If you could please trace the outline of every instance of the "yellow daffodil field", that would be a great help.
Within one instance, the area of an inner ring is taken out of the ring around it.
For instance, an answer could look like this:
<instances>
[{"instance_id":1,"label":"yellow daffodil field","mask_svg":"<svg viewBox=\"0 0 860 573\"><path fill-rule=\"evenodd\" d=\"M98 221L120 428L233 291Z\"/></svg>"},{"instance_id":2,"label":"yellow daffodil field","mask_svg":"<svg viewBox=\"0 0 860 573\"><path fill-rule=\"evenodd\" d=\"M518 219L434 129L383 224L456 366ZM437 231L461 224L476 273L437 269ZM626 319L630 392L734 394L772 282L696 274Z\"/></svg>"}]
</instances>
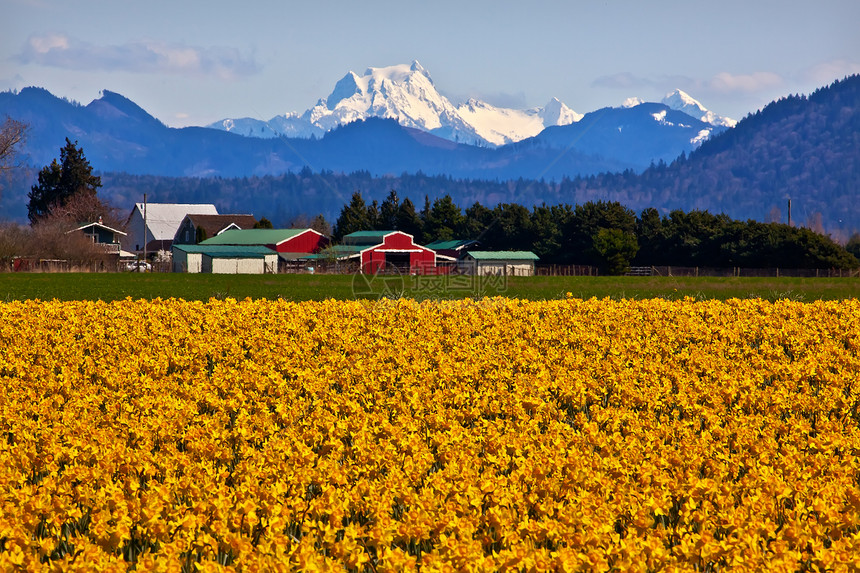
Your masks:
<instances>
[{"instance_id":1,"label":"yellow daffodil field","mask_svg":"<svg viewBox=\"0 0 860 573\"><path fill-rule=\"evenodd\" d=\"M860 303L856 299L828 302L567 299L535 302L492 298L460 301L222 301L0 302L0 570L175 571L469 571L857 571L860 554Z\"/></svg>"}]
</instances>

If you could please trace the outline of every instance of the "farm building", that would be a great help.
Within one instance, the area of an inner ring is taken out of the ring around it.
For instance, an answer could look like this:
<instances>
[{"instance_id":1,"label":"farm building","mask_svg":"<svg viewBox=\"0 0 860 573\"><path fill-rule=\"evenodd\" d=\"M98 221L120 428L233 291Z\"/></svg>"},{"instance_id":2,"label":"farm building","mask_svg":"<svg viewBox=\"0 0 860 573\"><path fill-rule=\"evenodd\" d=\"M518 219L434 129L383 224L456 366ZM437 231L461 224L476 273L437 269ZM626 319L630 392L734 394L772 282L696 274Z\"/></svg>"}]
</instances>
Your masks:
<instances>
[{"instance_id":1,"label":"farm building","mask_svg":"<svg viewBox=\"0 0 860 573\"><path fill-rule=\"evenodd\" d=\"M273 250L265 246L205 245L178 245L173 245L172 272L228 274L260 274L277 272L278 254Z\"/></svg>"},{"instance_id":2,"label":"farm building","mask_svg":"<svg viewBox=\"0 0 860 573\"><path fill-rule=\"evenodd\" d=\"M439 255L444 255L455 259L459 258L470 249L474 249L478 247L478 241L467 239L453 239L455 240L435 241L427 244L426 247L435 251Z\"/></svg>"},{"instance_id":3,"label":"farm building","mask_svg":"<svg viewBox=\"0 0 860 573\"><path fill-rule=\"evenodd\" d=\"M228 230L216 236L201 242L200 245L266 246L280 254L290 253L303 254L315 253L329 244L329 240L324 235L312 229L246 229L242 230Z\"/></svg>"},{"instance_id":4,"label":"farm building","mask_svg":"<svg viewBox=\"0 0 860 573\"><path fill-rule=\"evenodd\" d=\"M415 243L412 235L399 231L360 231L344 236L341 244L331 248L325 255L343 261L354 261L363 273L377 273L383 266L396 268L403 272L432 272L436 267L437 255L433 250Z\"/></svg>"},{"instance_id":5,"label":"farm building","mask_svg":"<svg viewBox=\"0 0 860 573\"><path fill-rule=\"evenodd\" d=\"M217 208L212 204L136 203L126 222L127 235L122 238L122 248L127 251L142 252L145 247L148 254L160 250L168 251L179 227L186 215L191 214L204 214L217 215Z\"/></svg>"},{"instance_id":6,"label":"farm building","mask_svg":"<svg viewBox=\"0 0 860 573\"><path fill-rule=\"evenodd\" d=\"M188 214L183 219L173 239L173 244L195 244L230 230L252 229L257 222L256 218L252 215L242 214L227 214L221 215L199 214Z\"/></svg>"},{"instance_id":7,"label":"farm building","mask_svg":"<svg viewBox=\"0 0 860 573\"><path fill-rule=\"evenodd\" d=\"M487 275L491 274L509 276L534 276L535 263L540 257L529 251L469 251L460 260L460 271L466 274Z\"/></svg>"},{"instance_id":8,"label":"farm building","mask_svg":"<svg viewBox=\"0 0 860 573\"><path fill-rule=\"evenodd\" d=\"M122 250L121 245L122 238L126 236L125 232L115 229L103 224L101 216L99 221L85 224L78 227L67 232L69 234L78 232L83 234L107 254L113 254L117 255L121 258L131 258L135 254Z\"/></svg>"}]
</instances>

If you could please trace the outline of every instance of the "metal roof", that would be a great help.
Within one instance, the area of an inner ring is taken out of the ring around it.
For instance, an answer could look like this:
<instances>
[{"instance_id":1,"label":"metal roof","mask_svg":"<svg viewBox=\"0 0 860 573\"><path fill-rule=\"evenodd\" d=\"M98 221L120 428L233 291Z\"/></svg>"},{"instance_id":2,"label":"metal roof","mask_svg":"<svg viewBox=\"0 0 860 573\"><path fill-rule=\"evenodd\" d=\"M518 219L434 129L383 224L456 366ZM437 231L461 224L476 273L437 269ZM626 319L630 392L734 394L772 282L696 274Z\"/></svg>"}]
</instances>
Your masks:
<instances>
[{"instance_id":1,"label":"metal roof","mask_svg":"<svg viewBox=\"0 0 860 573\"><path fill-rule=\"evenodd\" d=\"M204 229L207 237L213 237L229 230L231 226L236 229L252 229L257 222L256 218L252 215L248 214L225 214L219 215L197 214L189 214L182 220L189 219L196 229ZM181 231L181 225L177 232Z\"/></svg>"},{"instance_id":2,"label":"metal roof","mask_svg":"<svg viewBox=\"0 0 860 573\"><path fill-rule=\"evenodd\" d=\"M172 240L185 216L189 214L205 214L218 215L217 209L214 204L181 204L159 203L146 203L146 219L148 236L156 240ZM136 207L142 218L144 211L144 203L136 203Z\"/></svg>"},{"instance_id":3,"label":"metal roof","mask_svg":"<svg viewBox=\"0 0 860 573\"><path fill-rule=\"evenodd\" d=\"M466 255L476 260L539 260L539 257L532 252L528 251L469 251Z\"/></svg>"},{"instance_id":4,"label":"metal roof","mask_svg":"<svg viewBox=\"0 0 860 573\"><path fill-rule=\"evenodd\" d=\"M354 245L373 246L383 243L385 236L395 232L396 231L358 231L344 236L342 240L343 244L352 246Z\"/></svg>"},{"instance_id":5,"label":"metal roof","mask_svg":"<svg viewBox=\"0 0 860 573\"><path fill-rule=\"evenodd\" d=\"M460 240L435 241L425 245L428 248L435 250L454 250L478 242L474 240L458 239Z\"/></svg>"},{"instance_id":6,"label":"metal roof","mask_svg":"<svg viewBox=\"0 0 860 573\"><path fill-rule=\"evenodd\" d=\"M189 253L195 253L204 254L208 256L218 257L257 258L268 255L277 255L277 252L265 246L259 245L249 245L245 246L229 245L205 245L201 243L196 245L181 245L177 244L173 245L173 250L180 250Z\"/></svg>"},{"instance_id":7,"label":"metal roof","mask_svg":"<svg viewBox=\"0 0 860 573\"><path fill-rule=\"evenodd\" d=\"M277 252L278 256L282 259L286 261L299 260L303 259L316 258L316 256L310 253L302 252L295 252L297 253L289 252Z\"/></svg>"},{"instance_id":8,"label":"metal roof","mask_svg":"<svg viewBox=\"0 0 860 573\"><path fill-rule=\"evenodd\" d=\"M202 245L256 245L279 244L295 237L312 229L234 229L228 230L218 235L205 240L200 243Z\"/></svg>"}]
</instances>

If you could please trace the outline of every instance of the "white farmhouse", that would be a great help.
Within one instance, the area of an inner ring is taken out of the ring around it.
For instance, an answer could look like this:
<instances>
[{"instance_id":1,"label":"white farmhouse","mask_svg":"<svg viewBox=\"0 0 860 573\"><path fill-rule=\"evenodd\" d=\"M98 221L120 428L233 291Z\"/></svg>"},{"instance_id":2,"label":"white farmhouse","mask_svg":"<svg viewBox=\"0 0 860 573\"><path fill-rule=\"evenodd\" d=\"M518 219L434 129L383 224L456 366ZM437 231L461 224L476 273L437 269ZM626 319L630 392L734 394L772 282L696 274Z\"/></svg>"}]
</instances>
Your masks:
<instances>
[{"instance_id":1,"label":"white farmhouse","mask_svg":"<svg viewBox=\"0 0 860 573\"><path fill-rule=\"evenodd\" d=\"M172 242L184 218L190 214L218 215L216 207L212 204L182 204L160 203L136 203L128 218L126 225L127 235L122 238L122 245L124 250L138 252L143 252L145 246L148 253L154 253L158 251L165 251L169 253Z\"/></svg>"}]
</instances>

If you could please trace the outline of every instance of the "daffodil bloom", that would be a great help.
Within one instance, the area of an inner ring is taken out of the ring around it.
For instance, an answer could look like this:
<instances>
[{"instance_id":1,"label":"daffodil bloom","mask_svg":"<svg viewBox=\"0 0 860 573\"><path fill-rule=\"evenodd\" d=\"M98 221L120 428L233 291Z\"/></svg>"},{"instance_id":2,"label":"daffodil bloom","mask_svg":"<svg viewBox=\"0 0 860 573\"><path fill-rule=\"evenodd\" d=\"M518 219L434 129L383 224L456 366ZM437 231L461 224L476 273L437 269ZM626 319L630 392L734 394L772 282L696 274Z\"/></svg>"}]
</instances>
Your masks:
<instances>
[{"instance_id":1,"label":"daffodil bloom","mask_svg":"<svg viewBox=\"0 0 860 573\"><path fill-rule=\"evenodd\" d=\"M0 570L73 569L77 564L97 570L216 570L556 570L851 569L860 551L860 385L860 302L640 300L580 300L567 293L563 300L533 302L500 298L458 301L307 302L239 301L0 302Z\"/></svg>"}]
</instances>

